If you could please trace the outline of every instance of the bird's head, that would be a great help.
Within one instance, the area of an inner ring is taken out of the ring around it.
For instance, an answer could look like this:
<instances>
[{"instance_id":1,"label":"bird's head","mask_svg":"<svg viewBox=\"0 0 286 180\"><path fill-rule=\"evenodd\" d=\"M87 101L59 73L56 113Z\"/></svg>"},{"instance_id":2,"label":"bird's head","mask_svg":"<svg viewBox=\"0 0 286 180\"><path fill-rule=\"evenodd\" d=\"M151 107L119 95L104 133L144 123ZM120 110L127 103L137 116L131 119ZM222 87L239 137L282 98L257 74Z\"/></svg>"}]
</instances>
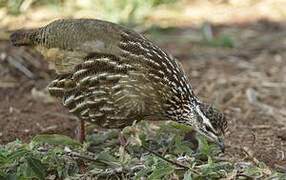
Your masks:
<instances>
[{"instance_id":1,"label":"bird's head","mask_svg":"<svg viewBox=\"0 0 286 180\"><path fill-rule=\"evenodd\" d=\"M193 127L195 131L202 135L212 142L217 144L223 152L225 147L224 144L223 136L225 132L227 129L227 121L224 115L219 111L212 106L197 101L193 101L188 109L180 119L179 122Z\"/></svg>"}]
</instances>

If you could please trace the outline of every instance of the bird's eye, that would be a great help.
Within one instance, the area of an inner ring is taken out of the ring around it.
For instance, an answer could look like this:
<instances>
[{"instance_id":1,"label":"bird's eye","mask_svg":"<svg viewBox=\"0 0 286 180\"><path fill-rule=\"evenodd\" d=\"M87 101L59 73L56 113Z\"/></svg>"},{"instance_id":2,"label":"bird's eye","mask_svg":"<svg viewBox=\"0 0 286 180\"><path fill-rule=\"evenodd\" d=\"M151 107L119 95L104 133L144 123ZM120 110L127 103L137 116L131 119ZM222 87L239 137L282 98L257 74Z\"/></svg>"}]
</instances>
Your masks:
<instances>
[{"instance_id":1,"label":"bird's eye","mask_svg":"<svg viewBox=\"0 0 286 180\"><path fill-rule=\"evenodd\" d=\"M207 131L212 131L209 126L207 126L205 127Z\"/></svg>"}]
</instances>

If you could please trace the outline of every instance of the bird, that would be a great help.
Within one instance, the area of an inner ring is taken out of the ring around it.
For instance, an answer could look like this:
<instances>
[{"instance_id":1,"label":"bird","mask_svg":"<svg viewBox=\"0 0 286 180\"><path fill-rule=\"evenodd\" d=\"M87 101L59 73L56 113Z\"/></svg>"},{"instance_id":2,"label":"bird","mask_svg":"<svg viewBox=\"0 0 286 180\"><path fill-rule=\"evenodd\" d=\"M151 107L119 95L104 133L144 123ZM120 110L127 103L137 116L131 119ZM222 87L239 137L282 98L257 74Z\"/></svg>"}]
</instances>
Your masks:
<instances>
[{"instance_id":1,"label":"bird","mask_svg":"<svg viewBox=\"0 0 286 180\"><path fill-rule=\"evenodd\" d=\"M121 25L106 21L95 19L58 19L42 27L31 29L20 29L13 32L9 38L14 46L30 46L36 48L53 67L58 75L47 87L51 95L61 99L63 105L73 114L81 120L81 126L83 130L85 121L96 124L104 128L114 128L121 129L141 120L152 121L162 121L171 120L191 127L197 132L224 150L224 132L227 128L227 120L220 111L209 105L202 102L194 92L189 79L184 71L182 66L177 59L141 34Z\"/></svg>"}]
</instances>

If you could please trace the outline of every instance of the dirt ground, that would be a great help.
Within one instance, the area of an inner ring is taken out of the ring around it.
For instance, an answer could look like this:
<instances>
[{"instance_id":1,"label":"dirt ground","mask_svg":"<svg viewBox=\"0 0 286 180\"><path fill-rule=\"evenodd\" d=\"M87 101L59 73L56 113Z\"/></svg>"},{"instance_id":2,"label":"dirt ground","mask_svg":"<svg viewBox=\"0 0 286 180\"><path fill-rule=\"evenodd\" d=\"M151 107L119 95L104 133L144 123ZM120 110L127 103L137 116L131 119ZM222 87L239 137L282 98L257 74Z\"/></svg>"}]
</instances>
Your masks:
<instances>
[{"instance_id":1,"label":"dirt ground","mask_svg":"<svg viewBox=\"0 0 286 180\"><path fill-rule=\"evenodd\" d=\"M214 104L225 112L230 122L229 126L230 130L226 138L226 157L236 160L252 157L253 162L256 159L276 168L286 167L286 76L286 24L262 21L245 24L236 24L216 26L213 28L215 35L226 34L233 38L235 44L234 48L213 47L207 46L202 43L190 41L183 37L187 34L199 34L199 29L187 27L163 34L164 42L159 41L160 46L167 50L181 61L190 78L195 91L203 100ZM29 49L11 47L8 41L0 41L0 143L6 143L18 139L26 141L35 135L41 133L59 133L74 136L76 121L58 102L50 98L44 88L55 75L53 71L49 70L48 66L37 53Z\"/></svg>"}]
</instances>

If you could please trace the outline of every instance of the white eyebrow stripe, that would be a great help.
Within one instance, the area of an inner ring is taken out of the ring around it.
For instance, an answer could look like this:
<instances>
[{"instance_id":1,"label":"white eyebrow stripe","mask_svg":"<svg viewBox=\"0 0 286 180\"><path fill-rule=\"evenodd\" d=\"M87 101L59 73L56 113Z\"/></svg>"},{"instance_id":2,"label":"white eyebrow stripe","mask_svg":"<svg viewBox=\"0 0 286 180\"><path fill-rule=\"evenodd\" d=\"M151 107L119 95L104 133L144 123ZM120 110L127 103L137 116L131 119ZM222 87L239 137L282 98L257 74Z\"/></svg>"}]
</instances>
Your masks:
<instances>
[{"instance_id":1,"label":"white eyebrow stripe","mask_svg":"<svg viewBox=\"0 0 286 180\"><path fill-rule=\"evenodd\" d=\"M201 111L199 105L196 106L196 111L202 118L203 119L203 123L204 123L209 126L212 130L212 131L216 133L218 132L214 129L209 120Z\"/></svg>"}]
</instances>

